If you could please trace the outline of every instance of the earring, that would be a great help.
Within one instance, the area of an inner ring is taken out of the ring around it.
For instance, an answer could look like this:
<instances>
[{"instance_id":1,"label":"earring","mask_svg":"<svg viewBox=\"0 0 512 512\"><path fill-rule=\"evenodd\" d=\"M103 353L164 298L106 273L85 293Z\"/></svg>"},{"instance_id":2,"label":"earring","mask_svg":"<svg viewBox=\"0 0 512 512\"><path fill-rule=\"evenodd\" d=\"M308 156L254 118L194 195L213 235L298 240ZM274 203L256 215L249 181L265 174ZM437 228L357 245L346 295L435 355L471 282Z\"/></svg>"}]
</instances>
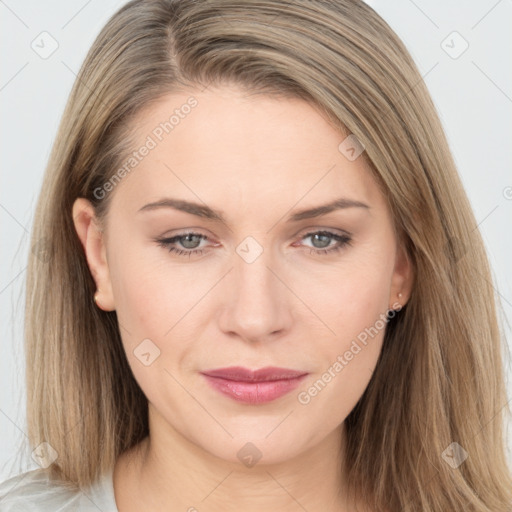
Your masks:
<instances>
[{"instance_id":1,"label":"earring","mask_svg":"<svg viewBox=\"0 0 512 512\"><path fill-rule=\"evenodd\" d=\"M99 290L94 293L93 299L97 307L98 306L99 308L98 300L98 296Z\"/></svg>"},{"instance_id":2,"label":"earring","mask_svg":"<svg viewBox=\"0 0 512 512\"><path fill-rule=\"evenodd\" d=\"M398 293L397 295L399 299L401 299L403 295L402 293ZM399 310L394 310L392 306L389 307L390 311L401 311ZM400 305L400 309L402 307L401 303Z\"/></svg>"}]
</instances>

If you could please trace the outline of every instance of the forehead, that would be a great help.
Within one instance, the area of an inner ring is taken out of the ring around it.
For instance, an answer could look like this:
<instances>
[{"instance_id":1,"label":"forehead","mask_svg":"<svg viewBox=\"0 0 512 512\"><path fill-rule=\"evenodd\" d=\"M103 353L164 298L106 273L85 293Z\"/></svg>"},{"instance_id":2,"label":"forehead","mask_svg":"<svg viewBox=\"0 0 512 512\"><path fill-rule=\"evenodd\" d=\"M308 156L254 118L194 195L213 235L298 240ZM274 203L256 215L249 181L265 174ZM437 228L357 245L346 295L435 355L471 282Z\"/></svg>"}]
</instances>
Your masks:
<instances>
[{"instance_id":1,"label":"forehead","mask_svg":"<svg viewBox=\"0 0 512 512\"><path fill-rule=\"evenodd\" d=\"M363 158L349 160L339 147L347 135L332 126L314 106L300 99L248 94L234 87L169 94L143 112L136 121L134 151L137 155L115 191L115 200L134 210L144 201L156 200L166 195L193 200L201 199L219 206L229 203L233 206L269 206L281 204L289 207L300 201L302 207L343 196L363 201L382 202L379 191Z\"/></svg>"}]
</instances>

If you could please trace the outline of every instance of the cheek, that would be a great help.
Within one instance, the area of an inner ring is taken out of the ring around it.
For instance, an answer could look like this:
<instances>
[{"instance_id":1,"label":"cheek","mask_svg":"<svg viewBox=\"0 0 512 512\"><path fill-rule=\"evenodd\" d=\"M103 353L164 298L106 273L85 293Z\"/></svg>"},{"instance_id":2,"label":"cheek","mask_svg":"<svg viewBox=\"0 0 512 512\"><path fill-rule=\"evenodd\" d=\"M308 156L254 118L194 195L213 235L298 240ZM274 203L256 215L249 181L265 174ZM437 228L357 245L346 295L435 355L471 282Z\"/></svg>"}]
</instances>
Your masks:
<instances>
[{"instance_id":1,"label":"cheek","mask_svg":"<svg viewBox=\"0 0 512 512\"><path fill-rule=\"evenodd\" d=\"M323 432L328 432L344 421L360 399L369 383L378 360L381 350L387 323L377 300L370 301L368 296L364 302L370 307L363 310L353 307L340 311L336 320L331 320L337 335L320 337L315 344L314 358L318 361L315 371L296 395L298 403L305 407L304 411L314 424L320 423L317 428ZM329 411L328 418L325 411Z\"/></svg>"},{"instance_id":2,"label":"cheek","mask_svg":"<svg viewBox=\"0 0 512 512\"><path fill-rule=\"evenodd\" d=\"M390 289L393 269L392 251L372 252L368 250L355 253L343 260L340 264L325 271L321 274L302 276L297 275L298 288L303 295L305 301L317 315L326 328L326 334L330 332L330 336L323 337L328 343L330 347L336 347L341 350L346 342L356 336L366 328L371 326L388 310Z\"/></svg>"},{"instance_id":3,"label":"cheek","mask_svg":"<svg viewBox=\"0 0 512 512\"><path fill-rule=\"evenodd\" d=\"M329 432L345 420L362 396L370 381L378 359L382 344L384 328L373 336L368 337L365 343L355 339L342 347L329 359L329 363L304 386L299 391L297 395L297 401L304 408L303 412L313 423L320 423L317 428L324 431Z\"/></svg>"},{"instance_id":4,"label":"cheek","mask_svg":"<svg viewBox=\"0 0 512 512\"><path fill-rule=\"evenodd\" d=\"M337 381L343 380L351 386L369 379L379 356L386 327L387 294L376 286L361 286L359 282L355 289L348 286L344 290L332 298L329 314L324 314L324 323L330 327L330 335L318 337L315 346L317 353L322 355L321 360L324 366L318 369L321 374L327 371L342 375ZM337 300L337 308L331 305Z\"/></svg>"},{"instance_id":5,"label":"cheek","mask_svg":"<svg viewBox=\"0 0 512 512\"><path fill-rule=\"evenodd\" d=\"M185 344L177 343L170 347L169 342L179 329L172 329L185 314L182 298L183 294L179 282L179 276L172 282L162 266L149 261L135 251L129 251L119 262L111 276L117 316L124 349L134 377L144 394L150 402L155 403L158 399L164 382L172 382L172 377L168 372L175 373L170 361L179 365L185 350Z\"/></svg>"},{"instance_id":6,"label":"cheek","mask_svg":"<svg viewBox=\"0 0 512 512\"><path fill-rule=\"evenodd\" d=\"M181 367L184 360L194 347L193 341L201 330L202 318L197 318L201 299L211 287L212 278L206 276L198 277L192 266L172 264L165 249L152 248L148 244L139 249L135 246L112 257L112 266L111 277L118 321L125 351L134 376L148 398L161 387L161 380L171 378L168 374L162 373L166 370L174 374L176 369Z\"/></svg>"},{"instance_id":7,"label":"cheek","mask_svg":"<svg viewBox=\"0 0 512 512\"><path fill-rule=\"evenodd\" d=\"M139 249L135 247L120 255L111 274L114 296L118 318L125 323L128 330L135 333L139 336L162 338L187 312L191 310L201 297L203 290L207 288L207 283L202 283L200 279L195 279L190 266L173 264L165 249L153 247L149 243Z\"/></svg>"},{"instance_id":8,"label":"cheek","mask_svg":"<svg viewBox=\"0 0 512 512\"><path fill-rule=\"evenodd\" d=\"M381 252L380 256L361 258L340 270L330 283L323 283L323 287L309 287L312 308L321 313L321 320L329 329L324 336L316 336L315 341L315 355L318 362L314 374L307 384L301 388L297 398L300 403L314 409L318 408L318 413L326 407L334 411L333 424L343 421L355 405L368 385L380 353L387 323L385 320L389 302L389 293L393 267L390 253Z\"/></svg>"}]
</instances>

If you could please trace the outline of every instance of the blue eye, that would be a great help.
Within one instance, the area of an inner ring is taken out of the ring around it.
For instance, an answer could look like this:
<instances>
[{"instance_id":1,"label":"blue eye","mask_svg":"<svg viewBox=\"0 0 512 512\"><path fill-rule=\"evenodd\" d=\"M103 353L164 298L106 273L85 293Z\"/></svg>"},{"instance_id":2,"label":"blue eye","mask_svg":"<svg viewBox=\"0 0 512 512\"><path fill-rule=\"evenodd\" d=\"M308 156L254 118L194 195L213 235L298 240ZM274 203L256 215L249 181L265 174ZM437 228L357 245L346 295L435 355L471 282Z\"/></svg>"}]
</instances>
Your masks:
<instances>
[{"instance_id":1,"label":"blue eye","mask_svg":"<svg viewBox=\"0 0 512 512\"><path fill-rule=\"evenodd\" d=\"M179 256L188 256L189 258L193 255L199 255L203 253L204 246L200 246L201 242L210 240L207 236L198 233L190 232L171 237L156 239L158 245ZM316 231L305 234L301 239L302 240L309 238L315 246L304 246L310 248L310 254L314 253L322 255L339 251L344 247L350 244L352 240L350 236L346 234L342 235L328 231Z\"/></svg>"},{"instance_id":2,"label":"blue eye","mask_svg":"<svg viewBox=\"0 0 512 512\"><path fill-rule=\"evenodd\" d=\"M180 256L188 255L189 256L197 254L197 255L202 254L203 250L197 248L202 240L208 240L208 237L198 233L191 232L169 238L157 239L158 245L162 247L167 248L169 252L173 252ZM179 243L185 250L175 246Z\"/></svg>"},{"instance_id":3,"label":"blue eye","mask_svg":"<svg viewBox=\"0 0 512 512\"><path fill-rule=\"evenodd\" d=\"M312 243L317 243L318 245L310 247L310 253L325 254L339 251L344 247L350 244L352 240L351 237L345 234L342 235L327 231L317 231L305 234L302 239L311 238ZM330 243L334 241L334 246Z\"/></svg>"}]
</instances>

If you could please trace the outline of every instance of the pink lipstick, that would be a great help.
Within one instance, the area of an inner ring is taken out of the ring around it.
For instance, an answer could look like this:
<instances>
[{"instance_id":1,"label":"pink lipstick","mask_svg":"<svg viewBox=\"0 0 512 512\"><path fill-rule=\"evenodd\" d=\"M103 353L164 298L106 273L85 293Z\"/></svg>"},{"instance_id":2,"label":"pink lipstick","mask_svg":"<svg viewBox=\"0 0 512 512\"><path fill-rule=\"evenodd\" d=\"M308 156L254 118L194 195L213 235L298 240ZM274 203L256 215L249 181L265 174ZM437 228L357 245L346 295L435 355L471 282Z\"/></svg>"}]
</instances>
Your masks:
<instances>
[{"instance_id":1,"label":"pink lipstick","mask_svg":"<svg viewBox=\"0 0 512 512\"><path fill-rule=\"evenodd\" d=\"M286 394L295 389L308 373L306 372L283 368L269 367L262 368L255 371L241 367L230 367L226 368L214 369L201 372L212 387L221 393L237 401L252 404L257 404L269 402L278 398Z\"/></svg>"}]
</instances>

